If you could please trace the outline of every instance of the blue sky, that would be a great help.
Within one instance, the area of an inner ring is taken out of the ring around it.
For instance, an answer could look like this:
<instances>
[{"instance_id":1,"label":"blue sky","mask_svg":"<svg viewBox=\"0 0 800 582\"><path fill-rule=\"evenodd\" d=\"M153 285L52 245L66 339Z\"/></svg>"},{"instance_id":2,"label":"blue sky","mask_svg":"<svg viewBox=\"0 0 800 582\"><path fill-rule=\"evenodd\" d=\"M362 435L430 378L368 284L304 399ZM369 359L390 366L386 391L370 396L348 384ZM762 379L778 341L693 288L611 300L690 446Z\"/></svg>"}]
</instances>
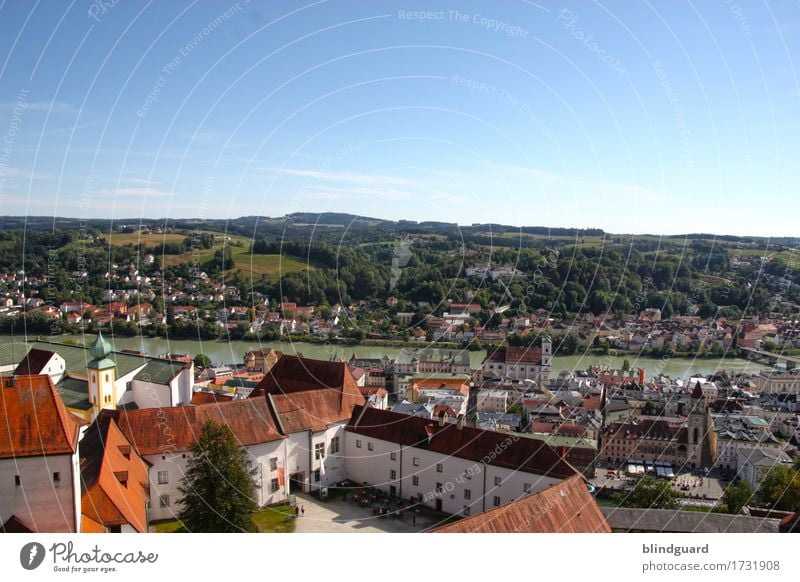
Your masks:
<instances>
[{"instance_id":1,"label":"blue sky","mask_svg":"<svg viewBox=\"0 0 800 582\"><path fill-rule=\"evenodd\" d=\"M674 233L699 232L763 235L796 235L800 114L800 5L797 1L753 2L487 2L244 1L164 2L54 1L0 3L0 214L122 218L276 216L297 211L341 211L384 218L599 228L618 233Z\"/></svg>"}]
</instances>

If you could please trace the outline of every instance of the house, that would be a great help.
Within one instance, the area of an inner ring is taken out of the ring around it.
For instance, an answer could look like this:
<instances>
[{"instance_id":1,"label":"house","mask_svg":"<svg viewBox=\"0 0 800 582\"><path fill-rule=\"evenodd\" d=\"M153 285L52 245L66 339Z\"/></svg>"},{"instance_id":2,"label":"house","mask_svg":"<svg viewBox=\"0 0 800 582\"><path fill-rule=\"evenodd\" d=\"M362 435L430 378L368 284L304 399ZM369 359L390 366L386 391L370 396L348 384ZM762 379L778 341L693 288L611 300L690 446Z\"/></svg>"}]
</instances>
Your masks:
<instances>
[{"instance_id":1,"label":"house","mask_svg":"<svg viewBox=\"0 0 800 582\"><path fill-rule=\"evenodd\" d=\"M783 451L778 449L764 448L739 447L737 450L738 457L737 462L738 476L743 480L749 483L754 491L758 491L763 479L770 470L776 467L783 466L792 467L792 459Z\"/></svg>"},{"instance_id":2,"label":"house","mask_svg":"<svg viewBox=\"0 0 800 582\"><path fill-rule=\"evenodd\" d=\"M66 365L64 359L55 352L36 348L32 348L18 365L14 372L15 375L36 375L45 374L50 376L56 385L65 375Z\"/></svg>"},{"instance_id":3,"label":"house","mask_svg":"<svg viewBox=\"0 0 800 582\"><path fill-rule=\"evenodd\" d=\"M102 416L88 430L79 443L81 482L82 487L81 506L82 514L81 531L85 533L144 533L148 531L149 482L149 465L130 444L111 416Z\"/></svg>"},{"instance_id":4,"label":"house","mask_svg":"<svg viewBox=\"0 0 800 582\"><path fill-rule=\"evenodd\" d=\"M509 392L505 390L496 390L482 389L477 392L476 409L479 412L491 412L504 413L508 410L509 402Z\"/></svg>"},{"instance_id":5,"label":"house","mask_svg":"<svg viewBox=\"0 0 800 582\"><path fill-rule=\"evenodd\" d=\"M278 360L282 356L282 352L269 348L260 348L262 349L248 351L244 357L244 365L246 370L253 371L267 372Z\"/></svg>"},{"instance_id":6,"label":"house","mask_svg":"<svg viewBox=\"0 0 800 582\"><path fill-rule=\"evenodd\" d=\"M513 501L433 530L433 533L611 533L611 528L602 512L588 490L586 482L580 475L574 475L547 489L530 495L524 495Z\"/></svg>"},{"instance_id":7,"label":"house","mask_svg":"<svg viewBox=\"0 0 800 582\"><path fill-rule=\"evenodd\" d=\"M507 378L518 381L527 380L543 385L548 382L551 368L552 350L552 340L547 334L543 334L540 339L540 347L521 347L511 346L497 349L487 356L482 365L484 377L491 378Z\"/></svg>"},{"instance_id":8,"label":"house","mask_svg":"<svg viewBox=\"0 0 800 582\"><path fill-rule=\"evenodd\" d=\"M467 427L462 417L455 423L448 423L442 415L437 421L363 406L356 406L346 430L345 449L346 474L350 480L377 488L390 496L411 499L433 509L461 516L476 514L512 501L524 494L535 493L574 475L578 472L545 443L508 434Z\"/></svg>"},{"instance_id":9,"label":"house","mask_svg":"<svg viewBox=\"0 0 800 582\"><path fill-rule=\"evenodd\" d=\"M0 435L0 523L5 524L13 518L32 532L59 532L78 533L81 528L81 493L78 446L81 423L78 418L68 412L57 392L50 377L46 375L0 377L0 418L4 419Z\"/></svg>"},{"instance_id":10,"label":"house","mask_svg":"<svg viewBox=\"0 0 800 582\"><path fill-rule=\"evenodd\" d=\"M344 455L345 428L352 415L353 408L366 403L346 363L316 360L295 356L283 355L266 374L248 400L265 399L274 415L281 434L286 436L284 466L290 489L308 492L317 491L347 478Z\"/></svg>"},{"instance_id":11,"label":"house","mask_svg":"<svg viewBox=\"0 0 800 582\"><path fill-rule=\"evenodd\" d=\"M248 399L186 407L153 408L136 410L104 411L101 416L110 416L136 451L149 465L149 485L151 498L150 521L172 519L181 508L177 500L181 497L178 487L185 472L192 447L205 423L212 420L230 427L240 444L246 448L258 472L255 500L259 506L273 504L287 499L289 491L283 476L284 462L286 450L285 438L274 419L267 399Z\"/></svg>"}]
</instances>

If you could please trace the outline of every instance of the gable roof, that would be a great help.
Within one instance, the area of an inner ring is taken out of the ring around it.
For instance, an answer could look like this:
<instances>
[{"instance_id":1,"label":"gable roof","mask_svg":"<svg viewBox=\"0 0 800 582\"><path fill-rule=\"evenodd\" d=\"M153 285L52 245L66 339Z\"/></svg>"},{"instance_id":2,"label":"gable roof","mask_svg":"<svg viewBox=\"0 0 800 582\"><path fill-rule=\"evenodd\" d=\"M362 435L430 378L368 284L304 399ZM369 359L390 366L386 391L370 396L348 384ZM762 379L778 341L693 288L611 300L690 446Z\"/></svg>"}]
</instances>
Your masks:
<instances>
[{"instance_id":1,"label":"gable roof","mask_svg":"<svg viewBox=\"0 0 800 582\"><path fill-rule=\"evenodd\" d=\"M49 375L37 375L35 376L18 376L14 378L13 385L9 386L10 378L0 378L0 418L3 422L0 426L0 458L65 454L73 454L77 447L79 427L81 423L77 417L68 411L55 389Z\"/></svg>"},{"instance_id":2,"label":"gable roof","mask_svg":"<svg viewBox=\"0 0 800 582\"><path fill-rule=\"evenodd\" d=\"M164 454L190 450L200 433L205 422L213 420L229 426L241 445L245 446L273 441L284 438L278 431L276 422L266 400L262 398L238 400L224 403L215 403L185 407L155 408L121 411L101 411L100 415L112 415L123 434L136 449L140 455Z\"/></svg>"},{"instance_id":3,"label":"gable roof","mask_svg":"<svg viewBox=\"0 0 800 582\"><path fill-rule=\"evenodd\" d=\"M41 374L48 363L56 353L52 351L35 348L31 348L17 367L14 373L17 375L34 375Z\"/></svg>"},{"instance_id":4,"label":"gable roof","mask_svg":"<svg viewBox=\"0 0 800 582\"><path fill-rule=\"evenodd\" d=\"M355 406L364 405L366 401L346 363L308 359L298 356L283 355L270 370L251 394L249 400L267 399L277 415L284 434L308 430L323 430L332 424L349 420Z\"/></svg>"},{"instance_id":5,"label":"gable roof","mask_svg":"<svg viewBox=\"0 0 800 582\"><path fill-rule=\"evenodd\" d=\"M82 495L81 504L83 516L105 527L116 525L129 524L138 532L147 532L147 518L145 504L149 497L149 479L148 464L136 453L111 416L101 416L90 428L80 443Z\"/></svg>"},{"instance_id":6,"label":"gable roof","mask_svg":"<svg viewBox=\"0 0 800 582\"><path fill-rule=\"evenodd\" d=\"M589 494L586 484L580 475L575 475L543 491L523 497L503 505L434 530L434 533L610 533L611 529L593 497Z\"/></svg>"},{"instance_id":7,"label":"gable roof","mask_svg":"<svg viewBox=\"0 0 800 582\"><path fill-rule=\"evenodd\" d=\"M575 475L578 471L547 444L539 440L520 438L506 433L484 430L466 426L459 428L457 424L446 423L441 427L437 421L368 407L356 406L346 430L369 437L413 447L420 448L456 457L550 477L565 478Z\"/></svg>"}]
</instances>

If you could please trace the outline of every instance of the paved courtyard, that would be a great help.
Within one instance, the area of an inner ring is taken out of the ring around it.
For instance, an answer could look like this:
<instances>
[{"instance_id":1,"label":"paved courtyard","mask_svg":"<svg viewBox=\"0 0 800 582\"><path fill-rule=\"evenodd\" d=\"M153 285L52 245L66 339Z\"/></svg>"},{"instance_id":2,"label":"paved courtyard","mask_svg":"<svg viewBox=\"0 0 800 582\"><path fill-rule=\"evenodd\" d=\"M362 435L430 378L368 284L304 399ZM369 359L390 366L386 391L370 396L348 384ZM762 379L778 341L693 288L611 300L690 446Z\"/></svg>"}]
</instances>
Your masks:
<instances>
[{"instance_id":1,"label":"paved courtyard","mask_svg":"<svg viewBox=\"0 0 800 582\"><path fill-rule=\"evenodd\" d=\"M373 515L371 509L358 506L341 498L323 502L306 494L298 494L296 503L304 507L304 515L297 518L295 533L373 533L380 532L397 533L420 532L436 528L439 520L426 512L416 512L416 525L412 520L412 514L408 514L401 518L379 517Z\"/></svg>"}]
</instances>

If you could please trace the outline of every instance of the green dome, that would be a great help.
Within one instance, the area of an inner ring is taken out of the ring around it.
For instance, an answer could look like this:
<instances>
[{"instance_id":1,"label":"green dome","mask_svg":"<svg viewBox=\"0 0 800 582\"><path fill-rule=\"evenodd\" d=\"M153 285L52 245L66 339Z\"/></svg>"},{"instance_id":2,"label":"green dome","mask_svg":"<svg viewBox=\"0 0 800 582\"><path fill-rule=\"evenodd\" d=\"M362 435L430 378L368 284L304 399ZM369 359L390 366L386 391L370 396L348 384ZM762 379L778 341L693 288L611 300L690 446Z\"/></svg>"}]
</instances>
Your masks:
<instances>
[{"instance_id":1,"label":"green dome","mask_svg":"<svg viewBox=\"0 0 800 582\"><path fill-rule=\"evenodd\" d=\"M90 354L97 360L101 360L109 355L112 350L110 343L104 339L101 332L98 332L98 335L94 342L90 348Z\"/></svg>"}]
</instances>

